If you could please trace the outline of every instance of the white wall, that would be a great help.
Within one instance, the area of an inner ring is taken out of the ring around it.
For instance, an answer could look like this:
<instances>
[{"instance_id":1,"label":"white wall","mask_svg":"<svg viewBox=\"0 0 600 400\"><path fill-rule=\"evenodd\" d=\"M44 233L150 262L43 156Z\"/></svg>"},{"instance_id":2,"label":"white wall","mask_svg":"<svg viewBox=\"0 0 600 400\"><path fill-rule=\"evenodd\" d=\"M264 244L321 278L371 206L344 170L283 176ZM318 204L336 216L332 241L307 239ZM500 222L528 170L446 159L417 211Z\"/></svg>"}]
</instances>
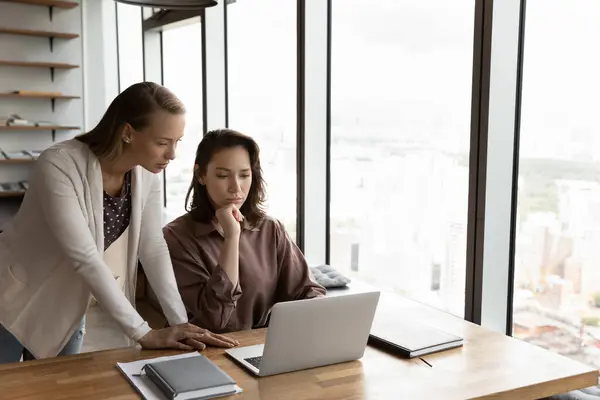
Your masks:
<instances>
[{"instance_id":1,"label":"white wall","mask_svg":"<svg viewBox=\"0 0 600 400\"><path fill-rule=\"evenodd\" d=\"M82 65L82 25L80 7L66 10L54 8L52 21L50 21L48 7L0 2L0 27L64 32L80 34L79 38L70 40L54 39L53 51L51 53L48 38L0 34L0 59L6 60L55 62ZM21 68L0 66L0 93L15 90L59 91L67 95L83 96L82 77L82 68L55 71L55 78L53 83L49 68ZM54 113L49 99L0 99L0 117L4 117L11 113L16 113L29 120L43 120L62 125L83 126L83 100L57 100ZM33 149L41 150L52 144L52 136L50 130L36 132L0 132L0 148L7 150ZM31 165L0 165L0 181L15 181L27 179ZM78 131L57 132L56 140L62 140L74 136Z\"/></svg>"}]
</instances>

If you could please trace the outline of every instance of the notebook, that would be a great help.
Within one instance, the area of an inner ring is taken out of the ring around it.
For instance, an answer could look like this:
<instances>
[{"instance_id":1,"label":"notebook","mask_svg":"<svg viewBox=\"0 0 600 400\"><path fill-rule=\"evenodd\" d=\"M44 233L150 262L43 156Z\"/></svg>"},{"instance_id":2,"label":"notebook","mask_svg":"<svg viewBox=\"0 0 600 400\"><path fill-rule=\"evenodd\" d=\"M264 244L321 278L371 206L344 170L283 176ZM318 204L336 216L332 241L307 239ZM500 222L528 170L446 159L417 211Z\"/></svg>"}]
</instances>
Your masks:
<instances>
[{"instance_id":1,"label":"notebook","mask_svg":"<svg viewBox=\"0 0 600 400\"><path fill-rule=\"evenodd\" d=\"M405 357L411 358L425 355L462 346L464 341L461 337L439 330L430 326L405 319L400 324L397 319L383 318L376 318L373 325L369 339L369 344L377 345L398 353Z\"/></svg>"},{"instance_id":2,"label":"notebook","mask_svg":"<svg viewBox=\"0 0 600 400\"><path fill-rule=\"evenodd\" d=\"M126 363L117 363L117 366L138 392L147 400L167 399L172 400L199 399L210 399L242 392L233 379L207 358L195 352L175 356L163 357Z\"/></svg>"}]
</instances>

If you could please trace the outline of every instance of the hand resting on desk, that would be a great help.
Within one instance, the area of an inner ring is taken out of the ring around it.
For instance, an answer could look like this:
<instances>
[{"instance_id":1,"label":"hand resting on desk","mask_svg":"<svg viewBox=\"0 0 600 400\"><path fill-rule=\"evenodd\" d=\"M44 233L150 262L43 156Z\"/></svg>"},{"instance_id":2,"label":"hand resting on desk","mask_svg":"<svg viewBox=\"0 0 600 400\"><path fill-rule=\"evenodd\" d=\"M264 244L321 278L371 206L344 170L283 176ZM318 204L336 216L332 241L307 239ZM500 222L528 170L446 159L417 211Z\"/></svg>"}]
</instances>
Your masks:
<instances>
[{"instance_id":1,"label":"hand resting on desk","mask_svg":"<svg viewBox=\"0 0 600 400\"><path fill-rule=\"evenodd\" d=\"M195 350L193 349L203 350L208 345L219 347L233 347L240 344L235 340L223 335L213 333L190 323L186 323L160 329L154 329L149 332L138 341L143 348L150 349L161 349L170 348L184 350Z\"/></svg>"}]
</instances>

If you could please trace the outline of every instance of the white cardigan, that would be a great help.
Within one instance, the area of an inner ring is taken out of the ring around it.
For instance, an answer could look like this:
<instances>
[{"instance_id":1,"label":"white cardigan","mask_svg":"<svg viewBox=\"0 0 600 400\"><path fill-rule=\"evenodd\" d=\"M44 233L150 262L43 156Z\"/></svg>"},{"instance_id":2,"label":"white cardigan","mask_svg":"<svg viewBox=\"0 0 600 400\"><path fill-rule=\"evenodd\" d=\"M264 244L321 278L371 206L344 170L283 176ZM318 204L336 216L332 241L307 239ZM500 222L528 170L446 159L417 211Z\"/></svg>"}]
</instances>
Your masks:
<instances>
[{"instance_id":1,"label":"white cardigan","mask_svg":"<svg viewBox=\"0 0 600 400\"><path fill-rule=\"evenodd\" d=\"M35 164L29 187L19 211L0 236L0 323L20 341L36 358L55 357L67 342L84 316L92 294L106 313L112 317L127 336L136 341L150 331L148 324L143 320L127 297L134 299L138 256L166 317L171 325L187 322L186 311L178 291L167 246L162 235L162 212L160 182L158 176L136 166L132 172L132 208L129 228L128 285L125 294L120 290L103 258L104 246L103 221L103 190L101 168L98 159L85 144L73 139L55 145L43 152Z\"/></svg>"}]
</instances>

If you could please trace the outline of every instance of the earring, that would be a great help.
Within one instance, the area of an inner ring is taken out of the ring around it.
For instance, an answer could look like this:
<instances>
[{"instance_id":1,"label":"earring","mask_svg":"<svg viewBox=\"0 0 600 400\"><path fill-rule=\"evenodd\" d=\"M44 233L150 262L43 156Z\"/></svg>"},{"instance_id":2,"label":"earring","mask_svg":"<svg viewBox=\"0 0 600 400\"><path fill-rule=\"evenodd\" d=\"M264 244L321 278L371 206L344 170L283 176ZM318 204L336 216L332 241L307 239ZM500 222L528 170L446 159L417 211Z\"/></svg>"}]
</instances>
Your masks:
<instances>
[{"instance_id":1,"label":"earring","mask_svg":"<svg viewBox=\"0 0 600 400\"><path fill-rule=\"evenodd\" d=\"M130 139L127 138L123 138L123 142L129 144L130 143Z\"/></svg>"}]
</instances>

